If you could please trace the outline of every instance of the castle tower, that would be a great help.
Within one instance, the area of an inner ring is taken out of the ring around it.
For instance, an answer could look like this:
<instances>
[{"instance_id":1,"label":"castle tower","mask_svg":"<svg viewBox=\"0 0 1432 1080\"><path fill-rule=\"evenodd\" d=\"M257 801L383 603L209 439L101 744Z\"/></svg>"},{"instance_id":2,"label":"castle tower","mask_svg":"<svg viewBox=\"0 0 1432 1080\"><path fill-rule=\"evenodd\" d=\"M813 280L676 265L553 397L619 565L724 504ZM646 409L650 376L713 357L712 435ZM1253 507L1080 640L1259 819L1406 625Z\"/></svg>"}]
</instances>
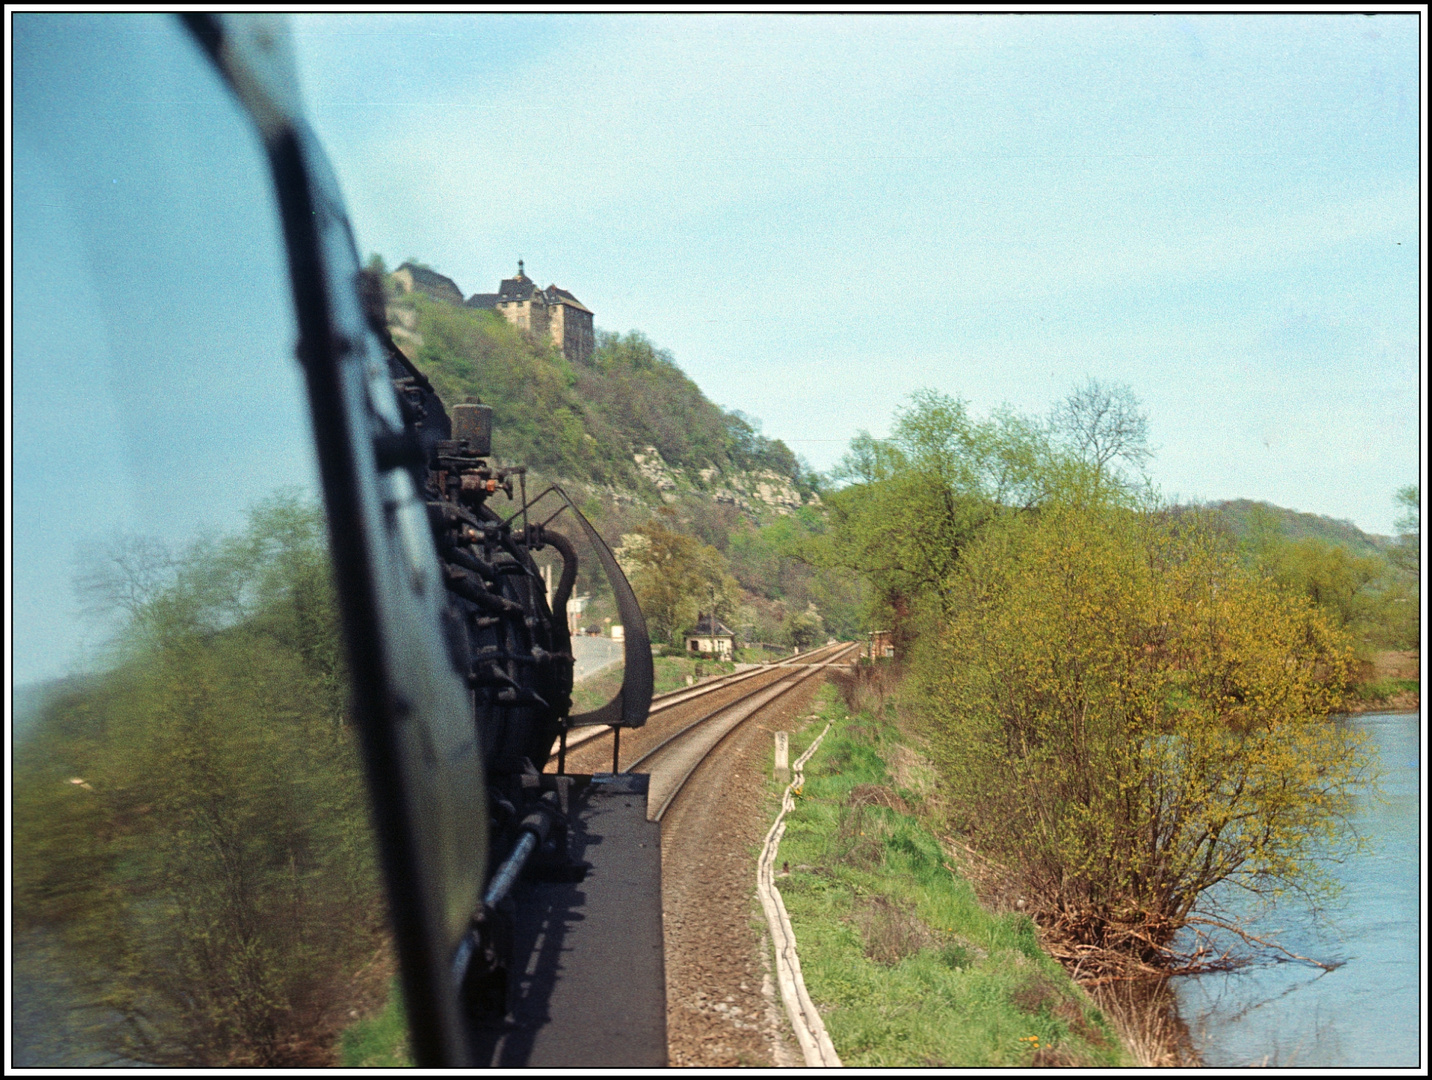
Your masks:
<instances>
[{"instance_id":1,"label":"castle tower","mask_svg":"<svg viewBox=\"0 0 1432 1080\"><path fill-rule=\"evenodd\" d=\"M523 260L519 259L517 276L501 280L498 294L475 294L466 301L468 307L496 310L510 322L538 339L549 338L570 362L590 362L594 349L594 315L573 294L553 284L543 291L527 276Z\"/></svg>"}]
</instances>

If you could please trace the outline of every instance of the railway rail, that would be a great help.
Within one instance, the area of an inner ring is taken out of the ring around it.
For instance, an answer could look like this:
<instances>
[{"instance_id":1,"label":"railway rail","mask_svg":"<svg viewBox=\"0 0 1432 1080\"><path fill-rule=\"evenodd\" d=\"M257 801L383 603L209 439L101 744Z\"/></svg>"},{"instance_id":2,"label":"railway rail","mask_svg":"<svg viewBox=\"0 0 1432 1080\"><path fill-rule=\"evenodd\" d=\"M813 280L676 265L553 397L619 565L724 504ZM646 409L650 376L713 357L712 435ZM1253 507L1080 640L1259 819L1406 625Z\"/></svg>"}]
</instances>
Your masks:
<instances>
[{"instance_id":1,"label":"railway rail","mask_svg":"<svg viewBox=\"0 0 1432 1080\"><path fill-rule=\"evenodd\" d=\"M642 765L658 760L665 766L659 770L647 769L652 773L651 800L657 807L651 814L651 820L660 821L701 764L734 732L747 720L819 672L844 660L860 646L852 644L833 649L826 657L794 666L801 669L751 692L688 723L628 764L622 772L630 773ZM687 746L687 735L695 735L696 751L692 752ZM710 723L724 717L727 722ZM672 759L672 765L666 766L666 759Z\"/></svg>"},{"instance_id":2,"label":"railway rail","mask_svg":"<svg viewBox=\"0 0 1432 1080\"><path fill-rule=\"evenodd\" d=\"M832 643L803 654L793 654L777 662L715 678L693 687L682 688L654 696L648 714L649 718L707 696L785 668L809 666L820 659L851 647L844 643ZM593 726L567 734L553 744L548 763L557 762L557 772L565 771L564 755L604 737L614 738L612 772L620 771L616 762L619 754L620 728L606 726ZM770 684L766 684L735 700L743 700ZM729 707L734 701L721 708Z\"/></svg>"},{"instance_id":3,"label":"railway rail","mask_svg":"<svg viewBox=\"0 0 1432 1080\"><path fill-rule=\"evenodd\" d=\"M720 679L698 688L680 690L663 696L652 708L651 713L683 710L665 718L666 723L650 724L637 735L636 757L622 766L619 741L612 744L612 774L631 774L639 770L650 773L650 821L660 821L700 765L734 732L748 720L819 672L848 660L859 644L837 643L781 662ZM578 744L568 743L567 753L580 753L585 765L596 766L597 738L616 734L609 728L594 729ZM752 680L759 683L706 709L684 710L689 706Z\"/></svg>"}]
</instances>

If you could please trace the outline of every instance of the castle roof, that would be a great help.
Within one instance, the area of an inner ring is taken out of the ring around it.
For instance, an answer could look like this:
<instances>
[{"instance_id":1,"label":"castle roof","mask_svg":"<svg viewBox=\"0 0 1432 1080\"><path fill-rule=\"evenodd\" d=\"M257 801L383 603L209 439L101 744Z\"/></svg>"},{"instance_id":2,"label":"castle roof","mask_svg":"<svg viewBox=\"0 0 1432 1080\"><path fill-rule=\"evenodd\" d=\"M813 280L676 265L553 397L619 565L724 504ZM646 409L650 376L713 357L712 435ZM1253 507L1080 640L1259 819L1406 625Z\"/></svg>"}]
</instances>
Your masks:
<instances>
[{"instance_id":1,"label":"castle roof","mask_svg":"<svg viewBox=\"0 0 1432 1080\"><path fill-rule=\"evenodd\" d=\"M530 278L525 275L523 260L518 259L518 272L515 277L502 280L499 287L498 302L530 300L535 292L540 292Z\"/></svg>"},{"instance_id":2,"label":"castle roof","mask_svg":"<svg viewBox=\"0 0 1432 1080\"><path fill-rule=\"evenodd\" d=\"M538 291L532 281L519 273L517 277L509 279L503 279L500 284L498 296L501 301L524 300L531 299L534 292Z\"/></svg>"},{"instance_id":3,"label":"castle roof","mask_svg":"<svg viewBox=\"0 0 1432 1080\"><path fill-rule=\"evenodd\" d=\"M498 294L475 294L466 302L466 306L474 308L495 308L499 303L516 302L534 302L540 305L552 305L563 304L585 313L592 314L573 294L552 284L545 290L536 286L534 282L525 275L523 260L518 261L518 274L514 277L501 280Z\"/></svg>"},{"instance_id":4,"label":"castle roof","mask_svg":"<svg viewBox=\"0 0 1432 1080\"><path fill-rule=\"evenodd\" d=\"M545 291L548 302L553 304L564 303L581 311L591 313L574 295L567 291L559 288L553 284Z\"/></svg>"}]
</instances>

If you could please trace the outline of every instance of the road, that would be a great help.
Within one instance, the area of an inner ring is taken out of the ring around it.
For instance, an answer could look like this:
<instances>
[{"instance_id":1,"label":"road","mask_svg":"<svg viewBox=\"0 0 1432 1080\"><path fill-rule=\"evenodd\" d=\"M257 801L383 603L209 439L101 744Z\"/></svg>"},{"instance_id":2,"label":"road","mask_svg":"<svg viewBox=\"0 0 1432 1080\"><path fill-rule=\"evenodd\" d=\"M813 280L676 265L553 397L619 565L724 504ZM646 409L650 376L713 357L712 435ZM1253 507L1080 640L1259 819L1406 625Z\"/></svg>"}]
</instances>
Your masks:
<instances>
[{"instance_id":1,"label":"road","mask_svg":"<svg viewBox=\"0 0 1432 1080\"><path fill-rule=\"evenodd\" d=\"M574 681L579 682L596 674L604 669L622 661L624 642L605 637L593 637L582 635L574 635L571 642L574 661Z\"/></svg>"}]
</instances>

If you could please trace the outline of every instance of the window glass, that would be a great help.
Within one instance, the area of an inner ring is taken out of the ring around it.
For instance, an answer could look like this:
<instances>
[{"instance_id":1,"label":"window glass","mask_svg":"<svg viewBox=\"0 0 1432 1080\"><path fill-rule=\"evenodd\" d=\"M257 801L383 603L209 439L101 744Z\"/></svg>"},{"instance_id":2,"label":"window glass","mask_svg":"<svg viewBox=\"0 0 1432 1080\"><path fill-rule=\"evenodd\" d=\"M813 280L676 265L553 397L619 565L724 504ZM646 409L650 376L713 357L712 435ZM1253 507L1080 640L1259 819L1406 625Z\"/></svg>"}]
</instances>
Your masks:
<instances>
[{"instance_id":1,"label":"window glass","mask_svg":"<svg viewBox=\"0 0 1432 1080\"><path fill-rule=\"evenodd\" d=\"M257 135L200 51L173 16L13 14L13 733L14 1065L332 1065L343 1021L384 996L392 969L359 760L348 729L345 678L305 394L294 352L297 334L271 180Z\"/></svg>"}]
</instances>

